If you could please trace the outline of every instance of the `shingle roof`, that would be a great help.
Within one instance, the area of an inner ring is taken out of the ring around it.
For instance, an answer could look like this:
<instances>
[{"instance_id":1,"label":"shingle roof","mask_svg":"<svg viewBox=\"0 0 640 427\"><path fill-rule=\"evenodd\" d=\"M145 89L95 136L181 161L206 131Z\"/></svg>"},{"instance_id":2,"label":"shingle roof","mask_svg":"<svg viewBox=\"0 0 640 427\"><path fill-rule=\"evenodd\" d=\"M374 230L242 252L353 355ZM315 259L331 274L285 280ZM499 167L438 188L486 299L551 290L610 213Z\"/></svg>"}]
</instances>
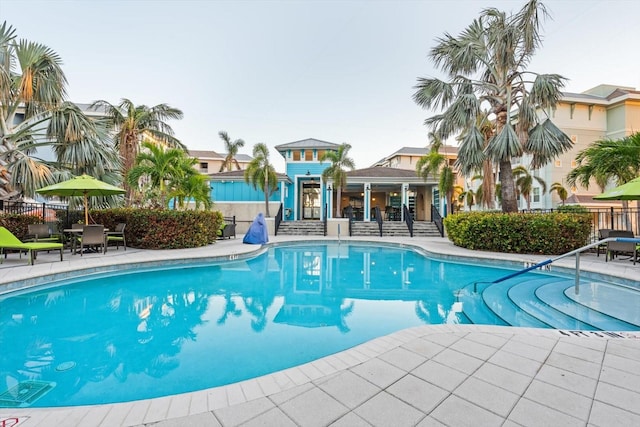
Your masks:
<instances>
[{"instance_id":1,"label":"shingle roof","mask_svg":"<svg viewBox=\"0 0 640 427\"><path fill-rule=\"evenodd\" d=\"M189 150L188 152L191 157L202 159L224 159L224 156L214 151L196 150Z\"/></svg>"},{"instance_id":2,"label":"shingle roof","mask_svg":"<svg viewBox=\"0 0 640 427\"><path fill-rule=\"evenodd\" d=\"M337 150L340 145L341 144L337 144L312 138L301 140L283 144L275 146L275 149L280 152L286 150L291 149L302 148L334 149Z\"/></svg>"}]
</instances>

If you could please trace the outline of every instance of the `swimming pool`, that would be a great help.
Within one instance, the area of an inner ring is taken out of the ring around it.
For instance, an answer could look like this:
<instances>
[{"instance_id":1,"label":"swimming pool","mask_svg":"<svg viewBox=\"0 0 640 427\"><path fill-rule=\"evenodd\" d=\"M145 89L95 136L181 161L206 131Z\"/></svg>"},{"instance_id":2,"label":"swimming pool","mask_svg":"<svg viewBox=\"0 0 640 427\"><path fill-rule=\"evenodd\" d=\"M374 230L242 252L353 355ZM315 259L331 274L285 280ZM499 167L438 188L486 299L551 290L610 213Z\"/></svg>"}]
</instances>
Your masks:
<instances>
[{"instance_id":1,"label":"swimming pool","mask_svg":"<svg viewBox=\"0 0 640 427\"><path fill-rule=\"evenodd\" d=\"M637 289L599 281L584 280L579 293L573 289L573 278L541 273L530 273L490 287L482 283L507 274L509 270L428 258L421 253L396 246L358 244L318 243L278 245L251 259L211 264L194 264L162 269L138 269L75 279L32 290L7 294L0 299L0 343L3 349L0 366L4 387L0 387L0 407L50 407L120 402L175 394L232 383L304 363L401 329L422 324L455 323L477 323L582 329L639 330L640 320L634 309L640 302Z\"/></svg>"}]
</instances>

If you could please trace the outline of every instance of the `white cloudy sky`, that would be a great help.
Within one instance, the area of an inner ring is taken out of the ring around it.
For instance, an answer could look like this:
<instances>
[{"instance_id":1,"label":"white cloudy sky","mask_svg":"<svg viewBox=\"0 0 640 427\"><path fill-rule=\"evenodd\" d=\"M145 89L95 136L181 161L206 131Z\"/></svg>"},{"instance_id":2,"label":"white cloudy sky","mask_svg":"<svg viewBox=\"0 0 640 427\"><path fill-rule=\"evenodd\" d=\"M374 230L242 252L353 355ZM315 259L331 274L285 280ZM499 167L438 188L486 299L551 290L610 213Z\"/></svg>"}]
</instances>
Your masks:
<instances>
[{"instance_id":1,"label":"white cloudy sky","mask_svg":"<svg viewBox=\"0 0 640 427\"><path fill-rule=\"evenodd\" d=\"M359 168L366 167L403 146L425 147L427 131L422 122L430 113L417 107L412 100L416 77L441 76L426 57L436 38L447 32L456 35L486 6L514 12L524 5L524 0L324 1L90 0L70 1L0 0L0 19L15 27L19 37L46 44L61 55L69 84L70 99L85 104L101 98L116 104L123 96L138 104L155 105L163 102L184 110L185 119L171 123L177 135L190 149L224 151L216 132L226 130L233 139L242 138L248 143L241 152L250 154L253 144L264 141L271 149L276 145L311 137L336 143L349 142L353 147L350 153ZM570 79L566 91L581 92L602 83L640 88L640 33L637 29L640 2L636 0L548 0L544 2L553 18L545 22L544 45L529 68L534 71L559 73ZM270 155L281 172L285 163L273 148Z\"/></svg>"}]
</instances>

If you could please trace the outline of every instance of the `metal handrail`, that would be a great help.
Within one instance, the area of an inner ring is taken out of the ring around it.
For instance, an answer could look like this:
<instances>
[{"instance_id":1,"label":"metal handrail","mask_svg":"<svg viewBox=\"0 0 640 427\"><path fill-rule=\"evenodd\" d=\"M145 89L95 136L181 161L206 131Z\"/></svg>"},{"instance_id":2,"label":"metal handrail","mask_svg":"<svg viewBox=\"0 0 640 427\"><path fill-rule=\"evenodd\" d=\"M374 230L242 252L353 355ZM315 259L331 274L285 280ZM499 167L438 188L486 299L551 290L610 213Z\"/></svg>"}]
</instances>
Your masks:
<instances>
[{"instance_id":1,"label":"metal handrail","mask_svg":"<svg viewBox=\"0 0 640 427\"><path fill-rule=\"evenodd\" d=\"M442 238L443 236L444 238L444 232L443 219L442 217L434 205L432 203L431 208L431 220L436 226Z\"/></svg>"},{"instance_id":2,"label":"metal handrail","mask_svg":"<svg viewBox=\"0 0 640 427\"><path fill-rule=\"evenodd\" d=\"M406 205L407 204L403 204L403 207L404 219L409 231L410 235L410 237L413 237L413 219L410 211Z\"/></svg>"},{"instance_id":3,"label":"metal handrail","mask_svg":"<svg viewBox=\"0 0 640 427\"><path fill-rule=\"evenodd\" d=\"M277 235L279 228L283 218L283 205L284 204L280 203L279 209L275 217L274 226L274 235Z\"/></svg>"},{"instance_id":4,"label":"metal handrail","mask_svg":"<svg viewBox=\"0 0 640 427\"><path fill-rule=\"evenodd\" d=\"M328 204L325 203L324 207L323 218L323 234L326 238L327 234L327 220L328 208Z\"/></svg>"},{"instance_id":5,"label":"metal handrail","mask_svg":"<svg viewBox=\"0 0 640 427\"><path fill-rule=\"evenodd\" d=\"M375 206L374 210L377 224L378 224L380 238L383 234L382 228L383 228L382 224L383 222L380 208L378 207L380 206Z\"/></svg>"},{"instance_id":6,"label":"metal handrail","mask_svg":"<svg viewBox=\"0 0 640 427\"><path fill-rule=\"evenodd\" d=\"M553 258L541 262L490 282L490 284L496 284L538 268L548 265L558 260L565 258L569 256L576 255L575 278L575 286L579 286L580 264L580 253L604 243L615 241L618 242L630 242L640 244L640 238L622 237L609 237L594 243L592 243Z\"/></svg>"},{"instance_id":7,"label":"metal handrail","mask_svg":"<svg viewBox=\"0 0 640 427\"><path fill-rule=\"evenodd\" d=\"M343 213L348 219L348 226L349 236L352 236L352 230L353 214L353 210L352 206L348 205L350 206L345 207Z\"/></svg>"}]
</instances>

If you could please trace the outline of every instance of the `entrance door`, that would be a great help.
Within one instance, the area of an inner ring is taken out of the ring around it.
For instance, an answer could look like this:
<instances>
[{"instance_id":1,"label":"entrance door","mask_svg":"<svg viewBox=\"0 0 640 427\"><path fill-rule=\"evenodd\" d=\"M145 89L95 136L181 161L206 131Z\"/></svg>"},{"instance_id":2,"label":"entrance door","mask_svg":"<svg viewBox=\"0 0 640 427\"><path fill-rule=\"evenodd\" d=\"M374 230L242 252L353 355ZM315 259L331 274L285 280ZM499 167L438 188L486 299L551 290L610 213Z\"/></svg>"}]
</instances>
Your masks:
<instances>
[{"instance_id":1,"label":"entrance door","mask_svg":"<svg viewBox=\"0 0 640 427\"><path fill-rule=\"evenodd\" d=\"M320 185L313 183L303 183L302 206L303 206L302 213L302 220L319 220L321 211L320 192Z\"/></svg>"}]
</instances>

